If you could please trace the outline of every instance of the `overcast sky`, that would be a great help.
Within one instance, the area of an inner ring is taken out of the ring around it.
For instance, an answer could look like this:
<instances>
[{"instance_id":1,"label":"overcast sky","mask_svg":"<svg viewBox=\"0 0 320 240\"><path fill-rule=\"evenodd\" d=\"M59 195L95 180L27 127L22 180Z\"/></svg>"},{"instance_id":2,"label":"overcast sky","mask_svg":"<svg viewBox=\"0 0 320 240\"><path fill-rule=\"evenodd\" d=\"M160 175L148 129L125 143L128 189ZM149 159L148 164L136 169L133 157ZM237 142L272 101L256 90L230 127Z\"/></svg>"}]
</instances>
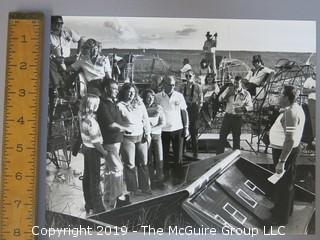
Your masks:
<instances>
[{"instance_id":1,"label":"overcast sky","mask_svg":"<svg viewBox=\"0 0 320 240\"><path fill-rule=\"evenodd\" d=\"M207 31L218 33L218 50L237 50L260 51L293 52L316 52L316 23L313 21L288 21L254 20L209 19L169 18L136 18L94 17L64 17L65 26L69 27L77 32L81 35L95 39L103 43L103 48L135 48L176 49L201 49L205 40L205 35Z\"/></svg>"}]
</instances>

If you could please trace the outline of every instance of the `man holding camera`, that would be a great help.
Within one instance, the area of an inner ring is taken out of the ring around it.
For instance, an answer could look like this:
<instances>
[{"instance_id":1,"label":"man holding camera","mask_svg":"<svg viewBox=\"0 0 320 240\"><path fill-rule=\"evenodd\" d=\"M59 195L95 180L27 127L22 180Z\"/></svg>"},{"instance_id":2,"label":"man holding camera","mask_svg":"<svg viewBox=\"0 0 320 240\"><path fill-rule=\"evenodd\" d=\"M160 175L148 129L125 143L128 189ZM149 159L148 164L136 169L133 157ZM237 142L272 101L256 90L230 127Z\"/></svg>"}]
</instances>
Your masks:
<instances>
[{"instance_id":1,"label":"man holding camera","mask_svg":"<svg viewBox=\"0 0 320 240\"><path fill-rule=\"evenodd\" d=\"M241 84L242 76L236 76L233 85L229 86L223 91L219 97L219 101L226 101L226 110L220 131L219 144L217 151L217 155L224 152L228 134L232 131L233 141L233 149L240 149L240 140L242 121L242 115L246 112L252 110L253 106L251 96L249 92L242 88L242 82Z\"/></svg>"}]
</instances>

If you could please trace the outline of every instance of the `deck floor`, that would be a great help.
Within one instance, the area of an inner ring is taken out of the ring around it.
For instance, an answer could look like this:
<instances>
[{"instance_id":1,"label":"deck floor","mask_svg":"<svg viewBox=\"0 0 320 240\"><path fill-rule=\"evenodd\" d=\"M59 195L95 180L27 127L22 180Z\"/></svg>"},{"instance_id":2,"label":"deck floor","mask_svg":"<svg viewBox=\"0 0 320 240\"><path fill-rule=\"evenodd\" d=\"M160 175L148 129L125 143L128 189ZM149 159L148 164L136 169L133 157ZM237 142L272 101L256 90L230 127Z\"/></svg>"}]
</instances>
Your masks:
<instances>
[{"instance_id":1,"label":"deck floor","mask_svg":"<svg viewBox=\"0 0 320 240\"><path fill-rule=\"evenodd\" d=\"M61 163L59 170L47 158L47 180L46 184L47 188L46 199L46 209L49 210L66 214L82 218L86 217L84 206L84 202L82 188L82 182L79 178L83 172L83 156L80 152L76 157L72 157L71 163L68 169L66 163ZM261 147L259 153L252 152L249 145L246 141L241 141L241 156L255 163L267 166L271 165L272 163L271 149L269 149L267 154L263 152L265 147ZM303 208L296 202L294 213L285 231L292 233L301 232L301 224L299 224L299 216L310 213L310 208ZM153 190L153 195L147 197L141 196L136 196L130 199L131 202L136 202L141 201L168 193L174 191L179 186L173 186L170 182L166 184L168 187L165 191L157 190ZM303 150L298 162L299 165L310 166L314 166L315 162L315 154ZM204 159L217 155L214 153L199 153L198 160ZM216 135L202 135L201 138L216 138ZM190 159L193 155L189 152L185 152L185 156ZM242 136L243 139L251 140L246 136ZM252 148L256 149L256 143L254 143ZM306 180L297 180L301 182ZM314 182L314 178L310 180ZM105 209L110 211L110 208Z\"/></svg>"}]
</instances>

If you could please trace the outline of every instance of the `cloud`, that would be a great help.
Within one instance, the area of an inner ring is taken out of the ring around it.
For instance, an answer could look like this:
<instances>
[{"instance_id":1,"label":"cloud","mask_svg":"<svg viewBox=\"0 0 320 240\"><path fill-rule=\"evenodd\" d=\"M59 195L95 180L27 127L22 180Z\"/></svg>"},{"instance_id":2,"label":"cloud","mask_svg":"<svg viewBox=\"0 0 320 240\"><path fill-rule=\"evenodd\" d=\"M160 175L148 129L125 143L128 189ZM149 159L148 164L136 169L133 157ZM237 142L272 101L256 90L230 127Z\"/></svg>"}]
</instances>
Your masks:
<instances>
[{"instance_id":1,"label":"cloud","mask_svg":"<svg viewBox=\"0 0 320 240\"><path fill-rule=\"evenodd\" d=\"M142 40L149 41L160 40L164 38L162 37L158 34L142 34L141 36Z\"/></svg>"},{"instance_id":2,"label":"cloud","mask_svg":"<svg viewBox=\"0 0 320 240\"><path fill-rule=\"evenodd\" d=\"M111 34L112 32L118 40L123 41L135 41L139 39L139 37L134 28L133 28L129 25L123 22L116 20L114 21L105 21L103 25L110 30L111 30Z\"/></svg>"},{"instance_id":3,"label":"cloud","mask_svg":"<svg viewBox=\"0 0 320 240\"><path fill-rule=\"evenodd\" d=\"M181 30L177 30L176 33L178 36L187 36L191 34L192 33L197 31L196 29L190 26L186 26L185 28Z\"/></svg>"}]
</instances>

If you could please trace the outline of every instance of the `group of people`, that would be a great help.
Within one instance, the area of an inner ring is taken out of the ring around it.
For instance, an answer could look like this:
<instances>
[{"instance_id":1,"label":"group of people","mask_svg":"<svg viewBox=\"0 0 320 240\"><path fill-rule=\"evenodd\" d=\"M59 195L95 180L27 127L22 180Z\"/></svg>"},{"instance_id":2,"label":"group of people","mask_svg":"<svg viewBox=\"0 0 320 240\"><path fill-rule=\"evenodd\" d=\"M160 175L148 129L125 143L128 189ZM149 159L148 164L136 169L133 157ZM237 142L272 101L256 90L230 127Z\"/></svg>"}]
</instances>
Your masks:
<instances>
[{"instance_id":1,"label":"group of people","mask_svg":"<svg viewBox=\"0 0 320 240\"><path fill-rule=\"evenodd\" d=\"M86 90L82 96L79 111L79 121L84 157L83 189L86 213L99 213L107 207L119 207L130 203L129 195L151 195L153 189L166 189L165 182L170 178L177 182L181 179L182 169L182 161L185 139L190 137L193 155L196 159L198 154L198 122L207 92L217 100L226 103L225 113L220 132L218 154L224 152L227 141L227 136L231 132L233 136L233 149L240 149L240 138L243 113L253 110L252 98L260 94L261 87L272 78L274 71L264 66L260 55L253 56L252 63L254 67L245 78L236 75L231 85L220 89L214 80L216 75L215 51L218 35L207 32L203 48L204 58L201 62L200 82L196 82L196 76L187 58L183 62L183 67L180 71L183 84L179 91L176 88L176 78L172 75L161 76L162 89L147 89L140 94L133 82L124 83L120 88L108 58L101 54L101 44L93 39L85 39L74 32L63 27L63 20L61 16L53 16L51 25L50 68L49 119L52 113L54 95L65 85L65 76L73 72L81 72L85 79ZM279 216L281 223L285 223L292 209L295 162L297 157L305 119L304 113L295 101L298 94L294 86L285 86L280 96L279 103L283 110L270 130L270 140L276 172L286 172L277 185L277 202L275 211ZM104 179L104 192L102 197L100 186L100 159L105 158ZM78 43L77 53L71 57L71 42ZM309 86L311 94L315 87L313 83ZM172 154L169 152L172 144Z\"/></svg>"},{"instance_id":2,"label":"group of people","mask_svg":"<svg viewBox=\"0 0 320 240\"><path fill-rule=\"evenodd\" d=\"M102 84L102 89L96 88L89 88L87 94L81 100L79 116L85 166L83 182L83 187L87 213L91 210L96 213L102 211L104 206L118 207L129 203L129 195L152 195L152 189L166 189L165 181L172 177L177 180L182 169L182 149L183 139L188 133L188 124L187 105L182 94L174 90L175 80L173 76L164 76L164 90L158 93L150 89L145 90L141 98L136 87L133 83L124 83L119 91L118 83L111 79L105 79ZM105 188L103 199L99 190L100 180L100 157L105 158L104 184ZM173 158L169 157L170 143L172 143L173 153ZM169 159L173 160L173 165L170 164Z\"/></svg>"},{"instance_id":3,"label":"group of people","mask_svg":"<svg viewBox=\"0 0 320 240\"><path fill-rule=\"evenodd\" d=\"M129 196L127 192L134 194L152 194L152 188L165 189L164 181L172 175L172 167L177 171L181 168L182 158L182 142L184 136L188 135L188 121L187 106L183 96L174 90L175 80L172 76L164 77L164 91L156 94L151 88L143 93L143 99L139 96L137 87L132 83L126 83L118 90L118 82L113 77L109 59L101 54L101 44L92 38L88 39L81 37L71 30L63 26L64 22L62 16L52 16L50 40L50 70L49 135L51 130L53 109L54 105L53 101L57 94L61 94L70 74L74 72L83 74L86 88L82 95L79 108L79 121L84 159L83 187L85 202L85 209L87 213L93 212L97 213L103 211L107 206L118 207L129 203ZM100 185L100 165L101 157L105 158L104 182L104 197L101 196ZM172 143L174 164L170 167L169 160L170 143ZM78 49L75 55L71 55L71 46L73 42L78 44Z\"/></svg>"},{"instance_id":4,"label":"group of people","mask_svg":"<svg viewBox=\"0 0 320 240\"><path fill-rule=\"evenodd\" d=\"M279 96L278 103L280 110L280 114L270 128L269 138L269 142L272 148L272 156L274 164L274 171L283 175L279 181L275 184L273 197L275 205L272 211L272 215L271 224L282 225L286 225L293 210L294 192L294 185L296 173L296 163L300 150L300 144L302 137L306 120L306 116L302 107L297 102L300 93L296 87L285 85ZM254 55L252 59L253 69L243 78L240 76L235 76L230 85L220 89L210 82L213 89L217 89L213 93L219 102L225 102L226 104L224 116L220 130L217 154L223 153L227 142L227 136L231 131L233 139L233 149L240 149L240 139L243 114L258 108L253 103L253 98L256 104L261 104L262 100L266 94L266 86L274 76L274 70L265 67L262 59L260 55ZM303 85L305 94L308 94L308 102L313 132L315 131L315 75L306 80ZM187 68L186 74L184 76L187 82L186 86L190 85L188 82L187 73L192 71L192 67L189 63L188 59L184 59L181 74ZM198 112L194 107L203 105L198 101L194 101L195 105L188 105L187 110L194 114ZM209 82L199 81L200 84L192 83L194 89L203 89L206 91L205 85ZM207 70L205 74L207 76L211 73L210 68L205 63L203 68L208 67L209 71ZM186 90L184 90L184 95L189 99ZM195 118L189 115L191 123ZM189 96L199 96L194 93ZM192 141L193 147L197 145ZM206 63L205 58L202 62ZM210 38L209 32L207 37Z\"/></svg>"}]
</instances>

